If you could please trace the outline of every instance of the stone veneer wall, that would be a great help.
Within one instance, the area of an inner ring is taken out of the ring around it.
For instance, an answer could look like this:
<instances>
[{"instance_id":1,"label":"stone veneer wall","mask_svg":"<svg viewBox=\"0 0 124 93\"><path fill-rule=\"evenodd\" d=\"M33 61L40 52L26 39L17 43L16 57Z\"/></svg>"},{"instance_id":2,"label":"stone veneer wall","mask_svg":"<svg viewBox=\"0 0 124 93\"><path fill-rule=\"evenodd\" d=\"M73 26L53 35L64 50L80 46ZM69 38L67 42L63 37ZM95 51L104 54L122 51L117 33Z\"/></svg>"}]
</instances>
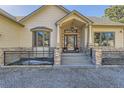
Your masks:
<instances>
[{"instance_id":1,"label":"stone veneer wall","mask_svg":"<svg viewBox=\"0 0 124 93\"><path fill-rule=\"evenodd\" d=\"M4 51L29 51L33 49L31 48L19 47L15 47L13 48L0 48L0 65L4 65ZM15 58L19 59L16 57L20 57L16 55Z\"/></svg>"},{"instance_id":2,"label":"stone veneer wall","mask_svg":"<svg viewBox=\"0 0 124 93\"><path fill-rule=\"evenodd\" d=\"M102 52L100 48L93 48L92 51L92 63L96 65L101 65L102 57Z\"/></svg>"},{"instance_id":3,"label":"stone veneer wall","mask_svg":"<svg viewBox=\"0 0 124 93\"><path fill-rule=\"evenodd\" d=\"M117 58L124 57L124 48L119 48L107 47L104 47L100 48L93 48L92 53L92 60L93 64L100 65L102 64L102 58L109 58L107 57L113 58ZM109 51L105 53L104 52L104 51Z\"/></svg>"},{"instance_id":4,"label":"stone veneer wall","mask_svg":"<svg viewBox=\"0 0 124 93\"><path fill-rule=\"evenodd\" d=\"M61 55L62 49L58 48L57 47L54 51L54 65L61 65Z\"/></svg>"}]
</instances>

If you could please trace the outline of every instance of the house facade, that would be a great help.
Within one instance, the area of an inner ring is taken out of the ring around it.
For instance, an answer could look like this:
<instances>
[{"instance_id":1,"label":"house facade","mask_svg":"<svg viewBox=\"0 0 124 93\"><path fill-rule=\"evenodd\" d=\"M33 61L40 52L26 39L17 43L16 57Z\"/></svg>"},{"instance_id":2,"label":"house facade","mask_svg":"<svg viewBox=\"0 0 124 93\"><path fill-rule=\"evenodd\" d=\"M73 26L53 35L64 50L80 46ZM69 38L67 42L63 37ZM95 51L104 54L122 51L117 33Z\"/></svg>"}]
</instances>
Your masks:
<instances>
[{"instance_id":1,"label":"house facade","mask_svg":"<svg viewBox=\"0 0 124 93\"><path fill-rule=\"evenodd\" d=\"M77 11L76 10L72 11L70 11L59 5L45 5L43 6L26 16L18 16L16 17L9 14L2 10L0 10L0 41L1 55L0 60L1 58L1 64L3 64L4 57L3 52L7 50L8 51L13 51L22 49L24 51L32 49L34 51L42 51L43 48L47 50L47 47L52 47L56 49L55 53L57 53L55 59L56 57L56 64L60 64L61 58L61 52L72 53L78 52L82 49L87 48L94 48L119 49L123 49L124 47L124 24L117 22L113 22L108 19L109 18L101 17L97 17L85 16Z\"/></svg>"}]
</instances>

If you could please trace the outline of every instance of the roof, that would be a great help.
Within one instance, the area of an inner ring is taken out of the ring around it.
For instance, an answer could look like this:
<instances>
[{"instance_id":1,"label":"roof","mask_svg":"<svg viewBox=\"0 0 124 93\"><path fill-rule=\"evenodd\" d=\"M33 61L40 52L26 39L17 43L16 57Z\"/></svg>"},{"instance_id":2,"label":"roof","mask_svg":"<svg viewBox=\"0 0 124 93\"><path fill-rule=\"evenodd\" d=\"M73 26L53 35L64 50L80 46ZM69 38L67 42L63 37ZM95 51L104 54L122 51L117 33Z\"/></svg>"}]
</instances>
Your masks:
<instances>
[{"instance_id":1,"label":"roof","mask_svg":"<svg viewBox=\"0 0 124 93\"><path fill-rule=\"evenodd\" d=\"M15 19L17 18L13 16L5 11L1 9L0 10L0 15L1 15L16 23L22 26L24 26L24 25L20 23Z\"/></svg>"},{"instance_id":2,"label":"roof","mask_svg":"<svg viewBox=\"0 0 124 93\"><path fill-rule=\"evenodd\" d=\"M119 25L117 26L121 25L124 25L124 23L116 22L111 21L109 18L103 17L89 16L85 16L92 21L93 21L93 25ZM25 16L16 16L16 20L19 20L23 18ZM60 20L61 20L61 19L60 18Z\"/></svg>"},{"instance_id":3,"label":"roof","mask_svg":"<svg viewBox=\"0 0 124 93\"><path fill-rule=\"evenodd\" d=\"M124 26L124 23L116 22L111 21L109 18L103 17L89 16L85 16L78 12L79 11L73 10L75 11L70 11L62 6L60 5L56 5L56 6L66 12L68 14L66 16L70 14L72 12L74 12L81 16L87 20L91 21L92 23L93 21L93 25L113 25L120 26ZM40 7L28 15L26 16L17 16L15 17L1 9L0 10L0 14L6 17L14 22L15 22L20 25L23 26L25 26L19 22L21 22L25 20L29 17L36 13L37 12L41 9L42 9L48 5L44 5Z\"/></svg>"},{"instance_id":4,"label":"roof","mask_svg":"<svg viewBox=\"0 0 124 93\"><path fill-rule=\"evenodd\" d=\"M116 22L110 20L109 18L105 17L99 17L91 16L87 16L87 17L95 23L92 25L119 25L117 26L122 25L124 25L124 23Z\"/></svg>"},{"instance_id":5,"label":"roof","mask_svg":"<svg viewBox=\"0 0 124 93\"><path fill-rule=\"evenodd\" d=\"M37 9L26 16L19 20L17 21L22 22L25 20L39 11L45 7L48 6L48 5L43 5ZM67 13L71 12L70 11L62 6L60 5L54 5L61 9ZM49 6L50 6L51 5L49 5Z\"/></svg>"},{"instance_id":6,"label":"roof","mask_svg":"<svg viewBox=\"0 0 124 93\"><path fill-rule=\"evenodd\" d=\"M85 19L90 21L93 22L93 25L112 25L123 26L124 24L119 22L114 22L109 19L110 18L103 17L89 16L85 16L83 15L79 12L75 10L74 11L70 11L62 6L60 5L55 5L58 7L68 13L67 14L66 16L70 14L71 12L75 12L79 15L85 18ZM47 5L44 5L42 6L28 15L26 16L17 16L16 19L20 22L24 20L32 15ZM65 16L63 18L57 21L57 22L63 19Z\"/></svg>"}]
</instances>

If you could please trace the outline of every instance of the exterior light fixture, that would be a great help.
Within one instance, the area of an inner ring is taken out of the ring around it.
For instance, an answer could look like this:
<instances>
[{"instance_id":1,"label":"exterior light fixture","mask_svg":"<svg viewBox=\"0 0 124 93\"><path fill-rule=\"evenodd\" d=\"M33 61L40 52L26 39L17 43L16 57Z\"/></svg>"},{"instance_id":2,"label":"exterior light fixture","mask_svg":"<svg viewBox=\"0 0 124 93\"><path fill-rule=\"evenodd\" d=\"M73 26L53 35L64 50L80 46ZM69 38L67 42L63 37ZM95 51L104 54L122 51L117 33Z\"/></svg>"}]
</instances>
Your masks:
<instances>
[{"instance_id":1,"label":"exterior light fixture","mask_svg":"<svg viewBox=\"0 0 124 93\"><path fill-rule=\"evenodd\" d=\"M122 30L119 32L122 33Z\"/></svg>"}]
</instances>

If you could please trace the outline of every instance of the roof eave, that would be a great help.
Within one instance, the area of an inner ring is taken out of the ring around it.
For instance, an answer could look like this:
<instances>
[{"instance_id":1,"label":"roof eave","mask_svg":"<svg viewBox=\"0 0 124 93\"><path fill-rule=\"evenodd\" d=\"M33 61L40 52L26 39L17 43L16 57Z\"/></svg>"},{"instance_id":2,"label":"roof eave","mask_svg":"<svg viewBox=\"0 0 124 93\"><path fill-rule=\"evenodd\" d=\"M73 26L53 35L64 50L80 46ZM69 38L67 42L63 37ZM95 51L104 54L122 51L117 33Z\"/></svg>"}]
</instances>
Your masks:
<instances>
[{"instance_id":1,"label":"roof eave","mask_svg":"<svg viewBox=\"0 0 124 93\"><path fill-rule=\"evenodd\" d=\"M80 16L86 18L89 22L94 23L94 22L87 17L82 14L76 10L73 10L73 12L75 12L79 14L80 15L82 15Z\"/></svg>"},{"instance_id":2,"label":"roof eave","mask_svg":"<svg viewBox=\"0 0 124 93\"><path fill-rule=\"evenodd\" d=\"M122 23L122 25L110 24L93 24L91 25L98 26L124 26Z\"/></svg>"},{"instance_id":3,"label":"roof eave","mask_svg":"<svg viewBox=\"0 0 124 93\"><path fill-rule=\"evenodd\" d=\"M57 5L58 7L63 9L65 12L70 13L70 10L69 10L61 5Z\"/></svg>"}]
</instances>

